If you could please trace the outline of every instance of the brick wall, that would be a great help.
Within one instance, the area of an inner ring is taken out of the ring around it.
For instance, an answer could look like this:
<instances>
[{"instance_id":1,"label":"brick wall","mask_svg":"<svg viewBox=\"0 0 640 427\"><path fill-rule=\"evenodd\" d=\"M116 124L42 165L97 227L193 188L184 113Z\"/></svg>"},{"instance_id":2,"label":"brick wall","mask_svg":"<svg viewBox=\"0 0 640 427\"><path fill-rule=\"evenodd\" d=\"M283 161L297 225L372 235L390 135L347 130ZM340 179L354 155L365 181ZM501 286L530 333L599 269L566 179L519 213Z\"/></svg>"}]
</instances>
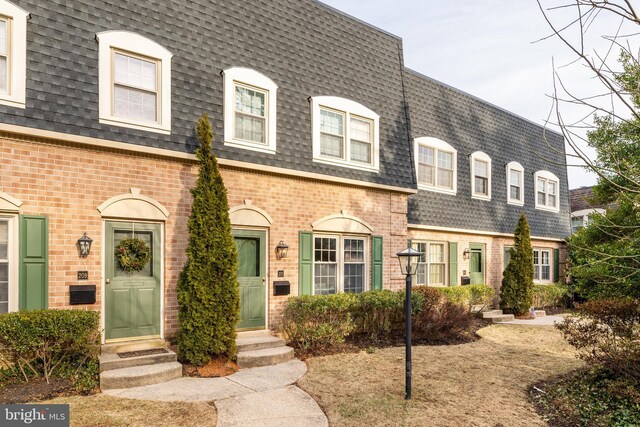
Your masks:
<instances>
[{"instance_id":1,"label":"brick wall","mask_svg":"<svg viewBox=\"0 0 640 427\"><path fill-rule=\"evenodd\" d=\"M6 135L0 138L0 190L23 201L20 213L49 216L49 308L63 308L68 306L70 285L77 284L76 270L88 270L90 279L87 283L97 285L97 303L92 306L73 306L80 309L99 309L101 300L103 227L102 218L96 208L111 197L129 192L131 187L140 188L141 194L159 201L171 213L165 224L165 335L173 335L177 329L176 281L184 263L187 240L186 224L191 204L190 188L194 185L197 169L192 162L92 149ZM269 255L269 323L277 322L287 297L274 297L271 287L279 269L285 271L284 279L291 282L293 296L298 293L298 231L311 229L311 223L323 217L339 213L342 209L373 226L374 234L384 237L384 286L395 289L403 285L394 254L406 246L407 233L406 220L407 197L399 193L316 181L305 179L223 167L222 174L227 188L230 208L242 204L249 198L253 205L266 211L273 219L267 247ZM85 232L94 240L90 256L85 259L78 257L76 241ZM274 248L281 239L290 246L287 258L276 261Z\"/></svg>"}]
</instances>

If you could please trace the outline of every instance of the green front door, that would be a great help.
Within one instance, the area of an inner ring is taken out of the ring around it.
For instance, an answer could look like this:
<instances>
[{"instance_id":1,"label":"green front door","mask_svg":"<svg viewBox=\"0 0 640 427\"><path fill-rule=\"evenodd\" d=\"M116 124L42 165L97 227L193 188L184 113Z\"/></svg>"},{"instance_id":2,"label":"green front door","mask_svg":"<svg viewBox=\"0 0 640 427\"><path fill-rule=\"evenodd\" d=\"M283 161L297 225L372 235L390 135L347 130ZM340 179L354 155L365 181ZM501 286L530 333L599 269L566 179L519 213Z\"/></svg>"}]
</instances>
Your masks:
<instances>
[{"instance_id":1,"label":"green front door","mask_svg":"<svg viewBox=\"0 0 640 427\"><path fill-rule=\"evenodd\" d=\"M160 336L161 255L161 224L121 222L106 222L105 247L105 332L107 340L139 337ZM114 255L116 246L125 238L135 237L144 241L151 250L151 258L142 270L130 273L122 270L118 265Z\"/></svg>"},{"instance_id":2,"label":"green front door","mask_svg":"<svg viewBox=\"0 0 640 427\"><path fill-rule=\"evenodd\" d=\"M239 264L238 271L238 276L240 299L240 318L237 329L261 329L266 327L266 231L232 230L237 247Z\"/></svg>"},{"instance_id":3,"label":"green front door","mask_svg":"<svg viewBox=\"0 0 640 427\"><path fill-rule=\"evenodd\" d=\"M471 284L485 284L484 275L485 253L485 245L472 243L470 246L470 258L469 275Z\"/></svg>"}]
</instances>

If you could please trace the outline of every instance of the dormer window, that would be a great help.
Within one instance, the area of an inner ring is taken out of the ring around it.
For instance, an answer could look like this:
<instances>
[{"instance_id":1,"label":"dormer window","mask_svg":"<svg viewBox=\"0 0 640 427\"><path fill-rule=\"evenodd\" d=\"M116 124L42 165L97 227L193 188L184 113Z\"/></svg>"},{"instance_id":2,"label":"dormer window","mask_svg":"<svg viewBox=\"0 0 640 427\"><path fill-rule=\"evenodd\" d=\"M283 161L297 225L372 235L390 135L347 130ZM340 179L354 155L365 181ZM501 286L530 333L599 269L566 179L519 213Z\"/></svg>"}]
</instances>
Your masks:
<instances>
[{"instance_id":1,"label":"dormer window","mask_svg":"<svg viewBox=\"0 0 640 427\"><path fill-rule=\"evenodd\" d=\"M224 85L224 141L226 145L272 154L276 153L276 122L277 92L278 86L270 79L257 71L247 68L235 67L223 71Z\"/></svg>"},{"instance_id":2,"label":"dormer window","mask_svg":"<svg viewBox=\"0 0 640 427\"><path fill-rule=\"evenodd\" d=\"M535 173L536 192L535 197L535 205L536 209L546 210L555 212L559 212L559 178L552 173L547 171L539 171Z\"/></svg>"},{"instance_id":3,"label":"dormer window","mask_svg":"<svg viewBox=\"0 0 640 427\"><path fill-rule=\"evenodd\" d=\"M449 194L456 194L457 190L457 151L450 145L444 141L435 138L427 137L423 137L414 139L418 188L430 191L439 192Z\"/></svg>"},{"instance_id":4,"label":"dormer window","mask_svg":"<svg viewBox=\"0 0 640 427\"><path fill-rule=\"evenodd\" d=\"M28 13L14 4L4 0L0 0L0 104L21 108L25 108L26 104L26 34Z\"/></svg>"},{"instance_id":5,"label":"dormer window","mask_svg":"<svg viewBox=\"0 0 640 427\"><path fill-rule=\"evenodd\" d=\"M470 155L472 191L471 194L473 199L487 200L491 200L491 159L485 152L476 151Z\"/></svg>"},{"instance_id":6,"label":"dormer window","mask_svg":"<svg viewBox=\"0 0 640 427\"><path fill-rule=\"evenodd\" d=\"M519 162L511 162L506 165L507 193L507 203L520 206L524 205L524 168Z\"/></svg>"},{"instance_id":7,"label":"dormer window","mask_svg":"<svg viewBox=\"0 0 640 427\"><path fill-rule=\"evenodd\" d=\"M317 162L331 164L364 170L379 171L379 116L368 108L351 100L335 97L311 97L312 119L313 160Z\"/></svg>"}]
</instances>

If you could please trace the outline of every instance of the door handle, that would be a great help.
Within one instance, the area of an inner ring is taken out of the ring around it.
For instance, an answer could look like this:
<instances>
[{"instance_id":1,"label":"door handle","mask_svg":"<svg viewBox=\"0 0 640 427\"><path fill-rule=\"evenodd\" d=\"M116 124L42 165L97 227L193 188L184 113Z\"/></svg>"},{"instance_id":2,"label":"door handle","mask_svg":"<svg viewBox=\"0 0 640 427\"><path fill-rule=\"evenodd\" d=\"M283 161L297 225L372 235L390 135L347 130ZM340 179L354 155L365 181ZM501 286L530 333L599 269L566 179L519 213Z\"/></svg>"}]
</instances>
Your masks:
<instances>
[{"instance_id":1,"label":"door handle","mask_svg":"<svg viewBox=\"0 0 640 427\"><path fill-rule=\"evenodd\" d=\"M108 286L111 282L111 280L110 279L106 279L106 283Z\"/></svg>"},{"instance_id":2,"label":"door handle","mask_svg":"<svg viewBox=\"0 0 640 427\"><path fill-rule=\"evenodd\" d=\"M263 283L267 282L266 281L266 277L263 277L262 280Z\"/></svg>"}]
</instances>

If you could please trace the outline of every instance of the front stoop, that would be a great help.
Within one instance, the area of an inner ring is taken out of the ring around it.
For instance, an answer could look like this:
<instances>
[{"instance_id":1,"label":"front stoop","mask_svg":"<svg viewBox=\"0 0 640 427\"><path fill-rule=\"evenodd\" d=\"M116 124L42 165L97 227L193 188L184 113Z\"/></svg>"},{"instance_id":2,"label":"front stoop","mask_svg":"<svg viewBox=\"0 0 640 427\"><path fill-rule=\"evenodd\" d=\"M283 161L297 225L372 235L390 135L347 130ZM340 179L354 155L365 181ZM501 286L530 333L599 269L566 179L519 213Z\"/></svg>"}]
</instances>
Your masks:
<instances>
[{"instance_id":1,"label":"front stoop","mask_svg":"<svg viewBox=\"0 0 640 427\"><path fill-rule=\"evenodd\" d=\"M176 353L166 348L166 341L157 339L131 342L109 344L102 346L102 353L100 357L100 388L104 390L129 388L159 383L182 377L182 365L178 363ZM126 358L120 358L117 353L154 349L161 348L165 349L166 353L153 354Z\"/></svg>"},{"instance_id":2,"label":"front stoop","mask_svg":"<svg viewBox=\"0 0 640 427\"><path fill-rule=\"evenodd\" d=\"M503 310L493 310L487 311L482 313L484 319L492 320L492 323L502 323L511 321L515 320L515 316L512 314L503 314Z\"/></svg>"},{"instance_id":3,"label":"front stoop","mask_svg":"<svg viewBox=\"0 0 640 427\"><path fill-rule=\"evenodd\" d=\"M240 368L253 368L274 365L286 362L294 359L294 352L293 348L286 346L285 340L274 336L268 331L264 332L258 333L239 333L236 341L238 350L237 363Z\"/></svg>"}]
</instances>

